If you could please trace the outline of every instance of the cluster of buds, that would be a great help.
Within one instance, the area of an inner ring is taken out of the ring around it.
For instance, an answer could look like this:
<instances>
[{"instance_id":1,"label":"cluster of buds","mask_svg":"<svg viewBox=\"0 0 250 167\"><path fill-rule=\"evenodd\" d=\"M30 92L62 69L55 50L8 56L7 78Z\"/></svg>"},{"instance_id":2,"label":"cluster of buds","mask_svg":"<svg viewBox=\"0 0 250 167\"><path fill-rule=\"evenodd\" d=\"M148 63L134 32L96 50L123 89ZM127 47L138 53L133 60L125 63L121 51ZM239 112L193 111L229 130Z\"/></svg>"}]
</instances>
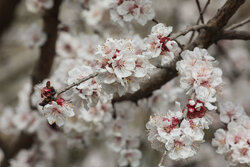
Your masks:
<instances>
[{"instance_id":1,"label":"cluster of buds","mask_svg":"<svg viewBox=\"0 0 250 167\"><path fill-rule=\"evenodd\" d=\"M189 99L188 101L188 105L187 103L186 108L183 109L183 113L187 115L186 116L190 119L201 118L205 115L206 110L207 112L205 105L204 107L204 102L203 102L199 100L193 101L195 100Z\"/></svg>"},{"instance_id":2,"label":"cluster of buds","mask_svg":"<svg viewBox=\"0 0 250 167\"><path fill-rule=\"evenodd\" d=\"M56 101L55 98L56 92L54 88L54 86L53 88L50 84L50 81L47 81L46 84L46 86L41 89L41 98L43 98L43 100L40 104L39 102L39 105L44 107L45 105L52 102L52 101Z\"/></svg>"}]
</instances>

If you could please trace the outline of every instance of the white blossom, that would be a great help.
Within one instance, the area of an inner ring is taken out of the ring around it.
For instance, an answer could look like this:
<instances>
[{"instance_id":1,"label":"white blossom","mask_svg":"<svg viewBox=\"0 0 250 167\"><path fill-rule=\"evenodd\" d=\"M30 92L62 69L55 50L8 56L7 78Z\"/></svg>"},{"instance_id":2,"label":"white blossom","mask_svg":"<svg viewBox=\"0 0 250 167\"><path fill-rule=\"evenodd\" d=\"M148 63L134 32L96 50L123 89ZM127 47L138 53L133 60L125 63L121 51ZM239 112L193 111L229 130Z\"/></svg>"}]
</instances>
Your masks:
<instances>
[{"instance_id":1,"label":"white blossom","mask_svg":"<svg viewBox=\"0 0 250 167\"><path fill-rule=\"evenodd\" d=\"M43 27L35 23L34 23L29 27L28 26L27 30L22 30L21 39L25 46L29 47L30 48L38 48L42 46L45 42L47 39L47 35L43 32L42 28Z\"/></svg>"},{"instance_id":2,"label":"white blossom","mask_svg":"<svg viewBox=\"0 0 250 167\"><path fill-rule=\"evenodd\" d=\"M50 125L51 124L56 123L60 128L64 123L66 119L66 118L73 117L75 114L71 105L66 102L62 99L58 99L57 102L54 101L50 104L45 105L43 110L42 113L47 119Z\"/></svg>"},{"instance_id":3,"label":"white blossom","mask_svg":"<svg viewBox=\"0 0 250 167\"><path fill-rule=\"evenodd\" d=\"M142 158L142 155L140 151L136 149L129 149L125 150L122 150L120 154L120 157L118 161L120 166L126 166L131 165L131 167L138 167L140 163L140 159Z\"/></svg>"}]
</instances>

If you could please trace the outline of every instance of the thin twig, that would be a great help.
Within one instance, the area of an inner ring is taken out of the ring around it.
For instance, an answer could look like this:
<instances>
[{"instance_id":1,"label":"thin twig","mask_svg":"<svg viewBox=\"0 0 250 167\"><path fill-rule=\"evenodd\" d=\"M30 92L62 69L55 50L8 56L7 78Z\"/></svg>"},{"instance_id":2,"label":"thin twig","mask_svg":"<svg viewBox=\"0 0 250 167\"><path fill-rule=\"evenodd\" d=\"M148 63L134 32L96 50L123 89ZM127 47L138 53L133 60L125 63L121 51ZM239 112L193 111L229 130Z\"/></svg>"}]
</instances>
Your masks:
<instances>
[{"instance_id":1,"label":"thin twig","mask_svg":"<svg viewBox=\"0 0 250 167\"><path fill-rule=\"evenodd\" d=\"M70 85L57 93L57 97L58 96L63 93L67 91L76 86L77 86L82 83L88 80L97 76L99 74L96 72L94 73L89 75L89 76L82 79L77 82Z\"/></svg>"},{"instance_id":2,"label":"thin twig","mask_svg":"<svg viewBox=\"0 0 250 167\"><path fill-rule=\"evenodd\" d=\"M205 12L209 4L210 4L210 0L207 0L207 4L206 2L204 9L203 7L202 15L202 17ZM188 42L188 43L192 43L191 42L193 39L195 32L196 31L193 31L191 36ZM198 25L201 19L201 18L200 14L199 17L196 23L196 25Z\"/></svg>"},{"instance_id":3,"label":"thin twig","mask_svg":"<svg viewBox=\"0 0 250 167\"><path fill-rule=\"evenodd\" d=\"M196 31L196 30L208 28L208 25L204 24L200 24L202 25L197 25L190 27L189 27L182 31L175 33L171 36L172 41L173 40L181 36L185 35L189 32L192 31Z\"/></svg>"},{"instance_id":4,"label":"thin twig","mask_svg":"<svg viewBox=\"0 0 250 167\"><path fill-rule=\"evenodd\" d=\"M167 151L163 151L165 152L163 153L159 163L158 166L158 167L162 167L162 165L167 153Z\"/></svg>"},{"instance_id":5,"label":"thin twig","mask_svg":"<svg viewBox=\"0 0 250 167\"><path fill-rule=\"evenodd\" d=\"M248 23L250 23L250 17L238 23L234 24L227 28L227 30L233 30L244 25Z\"/></svg>"},{"instance_id":6,"label":"thin twig","mask_svg":"<svg viewBox=\"0 0 250 167\"><path fill-rule=\"evenodd\" d=\"M155 19L152 19L152 21L156 24L157 24L159 23L160 22Z\"/></svg>"},{"instance_id":7,"label":"thin twig","mask_svg":"<svg viewBox=\"0 0 250 167\"><path fill-rule=\"evenodd\" d=\"M179 41L175 40L175 41L181 49L183 52L183 46Z\"/></svg>"},{"instance_id":8,"label":"thin twig","mask_svg":"<svg viewBox=\"0 0 250 167\"><path fill-rule=\"evenodd\" d=\"M204 20L203 15L201 8L201 6L199 0L196 0L197 7L198 7L200 17L199 15L199 17L201 21L202 24L204 24Z\"/></svg>"}]
</instances>

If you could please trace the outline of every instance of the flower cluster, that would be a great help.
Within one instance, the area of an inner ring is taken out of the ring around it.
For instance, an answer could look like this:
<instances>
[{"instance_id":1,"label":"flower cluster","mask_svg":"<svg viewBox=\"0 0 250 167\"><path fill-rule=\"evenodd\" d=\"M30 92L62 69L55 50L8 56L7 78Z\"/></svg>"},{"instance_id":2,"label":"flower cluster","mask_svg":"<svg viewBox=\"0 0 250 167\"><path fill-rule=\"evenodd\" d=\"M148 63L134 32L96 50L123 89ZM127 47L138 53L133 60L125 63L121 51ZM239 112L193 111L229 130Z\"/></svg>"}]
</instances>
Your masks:
<instances>
[{"instance_id":1,"label":"flower cluster","mask_svg":"<svg viewBox=\"0 0 250 167\"><path fill-rule=\"evenodd\" d=\"M55 123L60 127L61 126L64 124L66 118L73 117L75 114L72 107L73 107L70 103L66 102L63 98L59 98L55 97L56 93L54 88L51 86L50 85L50 81L47 81L46 86L41 89L41 96L43 99L43 101L38 105L43 106L43 107L41 111L47 119L48 121L51 125Z\"/></svg>"},{"instance_id":2,"label":"flower cluster","mask_svg":"<svg viewBox=\"0 0 250 167\"><path fill-rule=\"evenodd\" d=\"M208 54L207 50L198 48L196 48L192 51L185 51L181 53L181 57L184 59L178 62L177 63L177 69L180 74L181 78L180 80L181 86L184 89L188 90L189 93L194 91L196 98L201 101L204 102L206 108L210 110L215 110L216 108L217 107L210 103L212 103L216 102L216 98L215 96L218 88L222 83L222 72L220 68L214 67L214 58Z\"/></svg>"},{"instance_id":3,"label":"flower cluster","mask_svg":"<svg viewBox=\"0 0 250 167\"><path fill-rule=\"evenodd\" d=\"M26 0L26 4L28 11L32 12L33 13L37 13L41 12L45 10L51 9L52 8L54 4L54 0L41 0L43 1L39 0Z\"/></svg>"},{"instance_id":4,"label":"flower cluster","mask_svg":"<svg viewBox=\"0 0 250 167\"><path fill-rule=\"evenodd\" d=\"M146 24L148 20L152 20L154 18L155 14L155 13L152 7L152 1L150 0L113 0L115 1L111 4L111 8L110 12L111 18L114 22L118 22L120 25L124 26L124 21L127 22L129 22L135 19L136 20L142 25L144 25Z\"/></svg>"},{"instance_id":5,"label":"flower cluster","mask_svg":"<svg viewBox=\"0 0 250 167\"><path fill-rule=\"evenodd\" d=\"M144 54L152 58L157 58L162 66L165 66L172 62L176 56L180 53L180 49L177 43L169 37L169 36L172 31L172 27L166 27L164 24L160 23L152 27L151 33L145 40L146 50Z\"/></svg>"},{"instance_id":6,"label":"flower cluster","mask_svg":"<svg viewBox=\"0 0 250 167\"><path fill-rule=\"evenodd\" d=\"M165 107L170 107L170 105L162 105L159 107L152 106L152 110L156 113L152 116L146 126L149 131L148 139L152 144L152 148L162 151L166 150L168 151L168 155L171 159L176 160L185 159L193 156L198 152L199 144L203 142L204 134L204 129L208 129L212 121L211 112L208 111L217 108L210 103L215 101L216 88L222 82L221 75L221 70L218 68L214 68L212 64L213 57L209 56L206 50L196 48L193 52L189 51L185 51L181 54L184 60L177 62L177 69L180 73L181 77L180 81L181 83L181 87L185 89L190 89L189 93L192 89L192 96L188 99L188 103L182 110L179 102L176 102L176 107L175 111L170 110L167 112ZM150 100L152 104L157 104L157 101L168 97L168 93L162 91L152 97ZM208 97L201 93L207 93L199 90L202 89L206 89L209 91L213 91L212 95ZM209 100L213 97L213 101ZM177 91L181 93L181 90Z\"/></svg>"},{"instance_id":7,"label":"flower cluster","mask_svg":"<svg viewBox=\"0 0 250 167\"><path fill-rule=\"evenodd\" d=\"M140 159L142 158L142 154L140 150L137 149L140 145L140 141L138 137L138 132L134 133L133 131L129 129L128 125L134 124L133 123L133 118L138 108L136 105L131 102L126 101L124 102L115 104L116 118L111 124L109 130L107 134L109 138L108 145L112 150L118 153L119 153L120 157L119 156L118 162L120 166L125 166L138 167L140 164ZM128 129L131 133L127 133ZM128 112L128 108L129 106L129 110Z\"/></svg>"},{"instance_id":8,"label":"flower cluster","mask_svg":"<svg viewBox=\"0 0 250 167\"><path fill-rule=\"evenodd\" d=\"M156 113L154 116L151 116L149 121L146 125L147 129L149 130L149 134L148 139L151 143L153 148L160 151L166 150L168 151L168 155L171 159L176 160L185 159L193 156L196 154L199 147L199 144L203 142L204 134L203 129L208 127L207 125L211 122L205 117L201 117L193 118L185 117L185 115L182 111L178 102L177 105L176 111L168 111L167 113L163 114Z\"/></svg>"},{"instance_id":9,"label":"flower cluster","mask_svg":"<svg viewBox=\"0 0 250 167\"><path fill-rule=\"evenodd\" d=\"M99 65L97 70L100 74L98 78L102 85L105 91L112 93L118 92L119 95L123 95L126 92L133 92L137 91L140 87L138 82L148 76L149 72L155 67L149 63L148 58L143 55L141 48L136 48L137 44L135 40L124 40L126 39L117 40L109 38L103 45L99 45L96 53L99 60Z\"/></svg>"},{"instance_id":10,"label":"flower cluster","mask_svg":"<svg viewBox=\"0 0 250 167\"><path fill-rule=\"evenodd\" d=\"M103 0L101 1L97 1L89 5L89 10L84 9L81 14L81 15L88 25L93 26L98 26L98 24L103 18L106 11L109 7L111 2L110 0Z\"/></svg>"},{"instance_id":11,"label":"flower cluster","mask_svg":"<svg viewBox=\"0 0 250 167\"><path fill-rule=\"evenodd\" d=\"M239 105L235 105L231 102L225 102L220 105L219 110L220 108L220 118L222 122L227 123L227 130L222 129L218 129L215 133L214 135L215 137L212 141L212 145L216 147L218 147L217 148L216 152L220 154L224 154L231 165L242 164L246 164L250 165L250 120L249 116L245 113L243 108Z\"/></svg>"}]
</instances>

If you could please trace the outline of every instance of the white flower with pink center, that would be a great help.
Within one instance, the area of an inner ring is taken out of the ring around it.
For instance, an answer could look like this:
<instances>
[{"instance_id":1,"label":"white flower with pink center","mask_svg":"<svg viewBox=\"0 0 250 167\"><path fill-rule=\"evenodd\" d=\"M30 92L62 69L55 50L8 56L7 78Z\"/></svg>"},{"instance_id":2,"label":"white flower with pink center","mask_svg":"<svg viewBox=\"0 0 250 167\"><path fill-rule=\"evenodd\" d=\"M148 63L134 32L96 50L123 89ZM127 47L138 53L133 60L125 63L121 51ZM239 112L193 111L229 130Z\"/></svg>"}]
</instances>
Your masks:
<instances>
[{"instance_id":1,"label":"white flower with pink center","mask_svg":"<svg viewBox=\"0 0 250 167\"><path fill-rule=\"evenodd\" d=\"M124 20L124 21L128 22L133 20L133 18L135 18L137 16L138 12L137 12L139 9L137 4L136 1L132 1L133 0L129 1L125 1L120 5L117 7L117 10L118 14L122 16Z\"/></svg>"},{"instance_id":2,"label":"white flower with pink center","mask_svg":"<svg viewBox=\"0 0 250 167\"><path fill-rule=\"evenodd\" d=\"M243 107L239 105L235 105L235 104L229 101L225 101L227 102L220 103L219 106L220 116L220 120L225 123L228 123L233 120L236 120L241 117L244 113L244 109Z\"/></svg>"},{"instance_id":3,"label":"white flower with pink center","mask_svg":"<svg viewBox=\"0 0 250 167\"><path fill-rule=\"evenodd\" d=\"M146 50L144 54L146 56L151 58L155 58L159 57L160 64L163 66L167 65L173 61L175 57L179 54L180 50L177 43L170 38L169 36L172 31L172 27L166 27L164 24L160 23L152 27L151 33L145 40Z\"/></svg>"},{"instance_id":4,"label":"white flower with pink center","mask_svg":"<svg viewBox=\"0 0 250 167\"><path fill-rule=\"evenodd\" d=\"M220 154L227 153L229 150L229 146L227 142L227 135L226 131L222 129L218 129L214 134L215 138L213 138L212 143L212 144L214 147L218 147L216 151L216 152Z\"/></svg>"},{"instance_id":5,"label":"white flower with pink center","mask_svg":"<svg viewBox=\"0 0 250 167\"><path fill-rule=\"evenodd\" d=\"M47 36L42 30L42 26L39 25L35 23L33 24L29 27L28 26L27 30L23 30L26 31L22 34L21 35L21 40L23 41L24 45L32 49L34 48L38 48L42 46L46 41L47 40Z\"/></svg>"},{"instance_id":6,"label":"white flower with pink center","mask_svg":"<svg viewBox=\"0 0 250 167\"><path fill-rule=\"evenodd\" d=\"M176 68L180 74L181 75L180 84L182 88L187 90L190 94L194 91L196 98L204 102L208 110L215 110L217 107L212 104L212 103L216 102L216 97L215 97L217 89L222 83L222 73L221 69L218 68L213 66L214 62L214 58L210 56L206 50L204 49L195 48L193 51L185 51L181 53L183 60L177 62Z\"/></svg>"},{"instance_id":7,"label":"white flower with pink center","mask_svg":"<svg viewBox=\"0 0 250 167\"><path fill-rule=\"evenodd\" d=\"M142 157L142 152L137 149L125 149L120 152L120 157L118 161L120 166L126 166L130 165L132 167L138 167L140 164L140 160Z\"/></svg>"},{"instance_id":8,"label":"white flower with pink center","mask_svg":"<svg viewBox=\"0 0 250 167\"><path fill-rule=\"evenodd\" d=\"M52 101L51 104L49 104L45 105L43 111L42 109L42 114L46 117L48 121L51 125L55 123L60 127L63 125L66 119L74 116L75 114L71 105L72 104L67 103L64 99L60 98L61 99L57 99L57 101Z\"/></svg>"},{"instance_id":9,"label":"white flower with pink center","mask_svg":"<svg viewBox=\"0 0 250 167\"><path fill-rule=\"evenodd\" d=\"M150 0L118 0L120 1L114 0L111 4L110 10L110 14L111 18L113 21L118 23L122 26L125 26L124 22L130 22L134 20L138 21L139 24L144 25L148 22L147 21L154 19L155 13L152 7L152 1Z\"/></svg>"},{"instance_id":10,"label":"white flower with pink center","mask_svg":"<svg viewBox=\"0 0 250 167\"><path fill-rule=\"evenodd\" d=\"M149 61L147 57L142 55L143 49L144 48L140 48L141 44L141 41L137 42L136 40L124 40L126 39L117 40L109 38L103 45L99 45L96 53L99 63L97 67L97 71L99 71L98 80L102 85L106 92L108 92L112 94L116 92L120 95L124 94L126 92L132 93L136 91L140 88L139 81L147 77L148 78L150 73L154 67Z\"/></svg>"},{"instance_id":11,"label":"white flower with pink center","mask_svg":"<svg viewBox=\"0 0 250 167\"><path fill-rule=\"evenodd\" d=\"M136 16L136 20L142 25L145 25L146 24L148 20L152 20L155 16L155 13L152 7L152 1L150 0L139 0L138 8L137 12L138 12Z\"/></svg>"},{"instance_id":12,"label":"white flower with pink center","mask_svg":"<svg viewBox=\"0 0 250 167\"><path fill-rule=\"evenodd\" d=\"M60 56L64 58L73 58L77 55L77 51L80 47L80 45L78 39L70 34L65 32L61 32L59 35L59 36L56 43L56 53Z\"/></svg>"},{"instance_id":13,"label":"white flower with pink center","mask_svg":"<svg viewBox=\"0 0 250 167\"><path fill-rule=\"evenodd\" d=\"M218 147L216 152L220 154L224 154L229 162L230 165L245 164L246 164L250 165L250 130L249 126L250 121L249 116L247 116L245 112L239 110L239 112L242 112L240 117L239 118L233 117L226 117L226 122L230 122L227 124L227 128L226 130L220 129L216 130L215 137L212 141L212 145L216 147ZM230 102L224 102L226 103L222 103L222 109L229 109L236 108L240 109L242 107L234 105ZM227 103L229 108L225 107ZM228 111L230 110L226 110L224 111Z\"/></svg>"}]
</instances>

